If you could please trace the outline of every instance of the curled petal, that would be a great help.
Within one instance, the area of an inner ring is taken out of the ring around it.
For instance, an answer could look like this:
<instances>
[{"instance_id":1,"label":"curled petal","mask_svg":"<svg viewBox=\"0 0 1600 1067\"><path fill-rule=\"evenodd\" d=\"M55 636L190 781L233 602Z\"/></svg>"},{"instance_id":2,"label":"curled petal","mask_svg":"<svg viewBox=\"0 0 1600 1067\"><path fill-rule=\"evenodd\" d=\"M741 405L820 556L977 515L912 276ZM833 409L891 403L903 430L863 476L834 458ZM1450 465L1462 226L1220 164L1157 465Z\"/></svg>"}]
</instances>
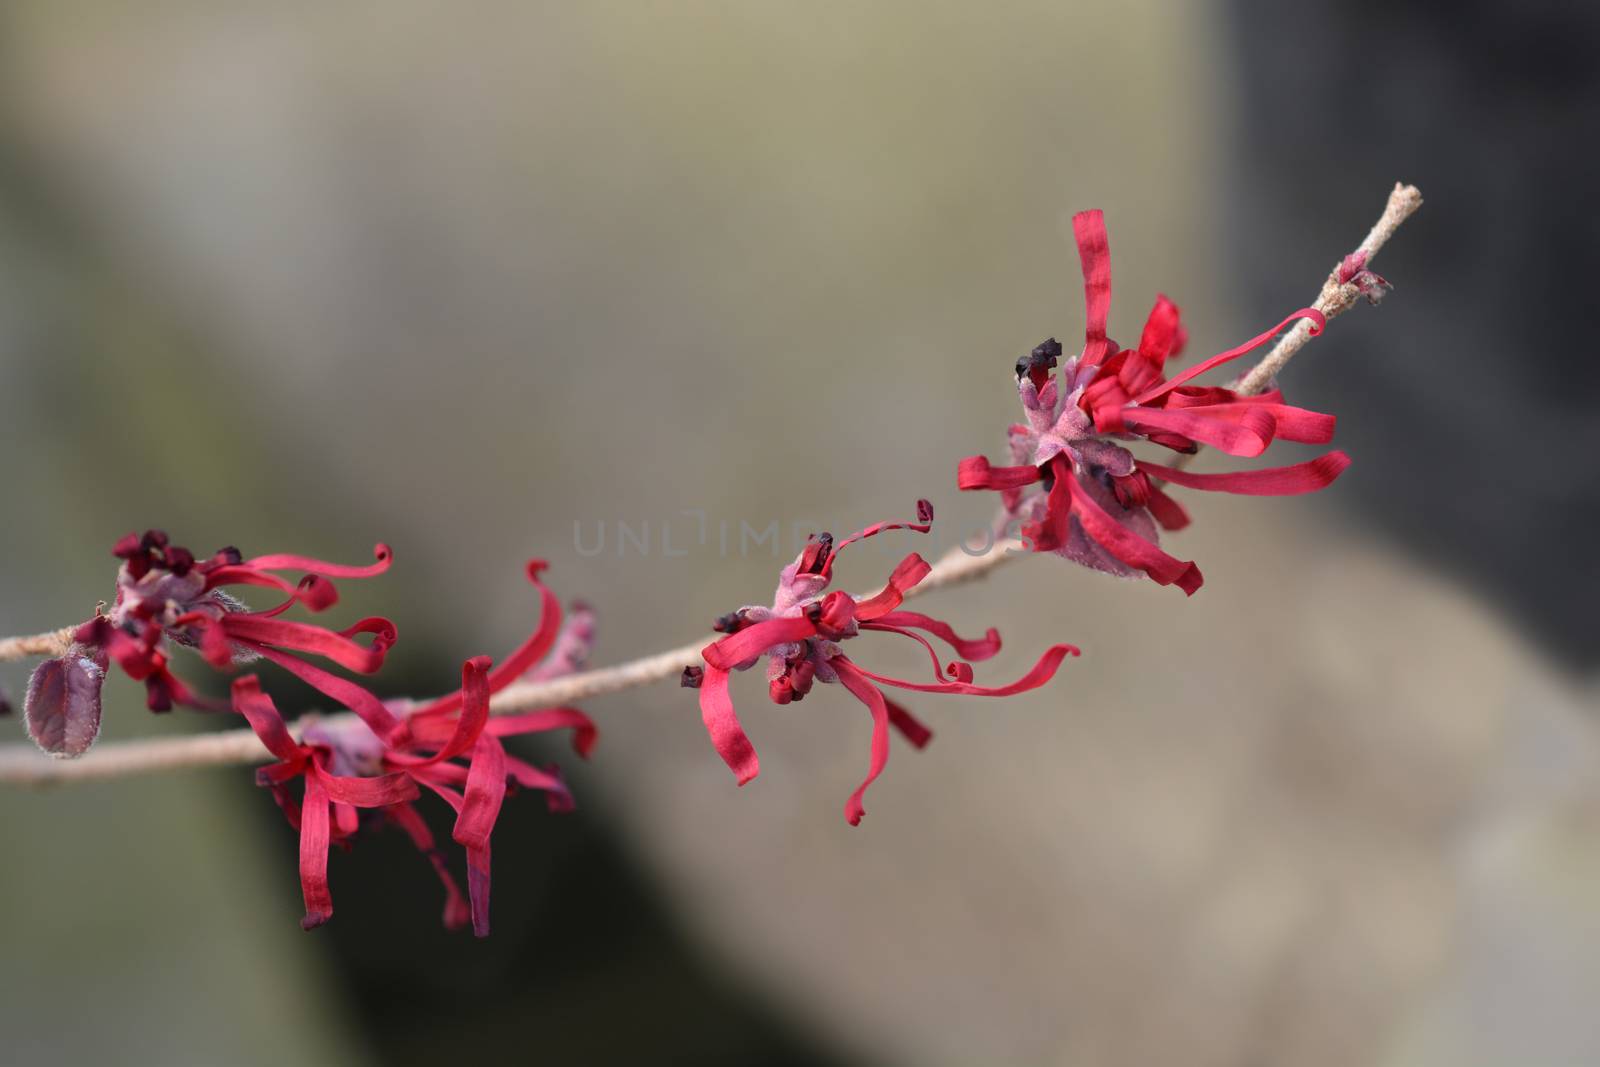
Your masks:
<instances>
[{"instance_id":1,"label":"curled petal","mask_svg":"<svg viewBox=\"0 0 1600 1067\"><path fill-rule=\"evenodd\" d=\"M903 689L920 692L993 697L1008 696L1038 688L1050 680L1066 657L1079 655L1079 649L1069 645L1055 645L1048 649L1023 677L1008 685L997 687L985 687L958 680L932 684L919 683L883 676L855 665L855 669L873 681Z\"/></svg>"},{"instance_id":2,"label":"curled petal","mask_svg":"<svg viewBox=\"0 0 1600 1067\"><path fill-rule=\"evenodd\" d=\"M851 826L858 825L865 813L863 802L864 793L886 766L889 754L889 737L890 713L884 695L846 656L838 655L829 660L841 683L867 707L873 722L868 774L847 800L845 807L846 817Z\"/></svg>"},{"instance_id":3,"label":"curled petal","mask_svg":"<svg viewBox=\"0 0 1600 1067\"><path fill-rule=\"evenodd\" d=\"M490 659L484 655L464 661L462 669L462 683L457 696L460 712L453 721L436 716L425 718L413 717L419 740L434 740L441 732L441 726L449 725L450 731L442 746L430 757L412 760L391 752L388 758L412 767L440 764L474 748L490 719ZM428 711L437 710L437 704L429 706Z\"/></svg>"},{"instance_id":4,"label":"curled petal","mask_svg":"<svg viewBox=\"0 0 1600 1067\"><path fill-rule=\"evenodd\" d=\"M289 599L287 603L261 613L268 616L279 614L290 604L299 603L312 612L321 612L338 601L337 589L332 583L315 575L309 575L297 582L292 583L270 572L256 570L240 563L215 568L206 574L206 587L209 592L228 585L245 585L275 589L285 594Z\"/></svg>"},{"instance_id":5,"label":"curled petal","mask_svg":"<svg viewBox=\"0 0 1600 1067\"><path fill-rule=\"evenodd\" d=\"M1138 462L1139 469L1154 477L1188 488L1246 495L1294 495L1317 491L1332 483L1352 462L1344 451L1337 450L1307 462L1288 466L1247 471L1215 474L1198 474L1143 461Z\"/></svg>"},{"instance_id":6,"label":"curled petal","mask_svg":"<svg viewBox=\"0 0 1600 1067\"><path fill-rule=\"evenodd\" d=\"M934 635L947 643L964 659L982 661L995 655L1001 649L1001 639L998 631L991 627L982 638L974 639L963 638L956 634L949 624L920 613L905 611L896 611L879 617L874 621L882 625L917 628Z\"/></svg>"},{"instance_id":7,"label":"curled petal","mask_svg":"<svg viewBox=\"0 0 1600 1067\"><path fill-rule=\"evenodd\" d=\"M986 457L980 455L963 458L958 465L958 488L962 490L1014 490L1037 482L1042 478L1036 466L1029 465L1005 467L992 467Z\"/></svg>"},{"instance_id":8,"label":"curled petal","mask_svg":"<svg viewBox=\"0 0 1600 1067\"><path fill-rule=\"evenodd\" d=\"M373 577L383 574L390 568L393 560L392 550L387 544L379 543L374 548L375 563L363 566L342 565L293 554L274 554L259 556L244 562L241 566L257 571L272 571L283 570L307 572L329 578L350 578L355 579Z\"/></svg>"},{"instance_id":9,"label":"curled petal","mask_svg":"<svg viewBox=\"0 0 1600 1067\"><path fill-rule=\"evenodd\" d=\"M932 567L918 553L909 553L896 567L883 590L871 597L858 602L855 609L855 616L858 620L866 621L878 618L897 607L904 599L905 595L929 574Z\"/></svg>"},{"instance_id":10,"label":"curled petal","mask_svg":"<svg viewBox=\"0 0 1600 1067\"><path fill-rule=\"evenodd\" d=\"M918 499L917 504L918 522L908 522L884 521L873 524L838 542L833 548L821 572L824 576L831 571L832 564L844 547L852 543L869 538L887 530L906 529L926 534L930 531L933 518L932 504L927 499Z\"/></svg>"},{"instance_id":11,"label":"curled petal","mask_svg":"<svg viewBox=\"0 0 1600 1067\"><path fill-rule=\"evenodd\" d=\"M525 564L527 577L539 593L541 604L538 624L528 639L495 667L487 678L488 692L497 692L537 665L550 650L561 628L562 612L560 601L541 581L540 575L547 566L546 561L534 559ZM458 692L444 696L415 710L413 716L431 716L445 714L461 706L462 694Z\"/></svg>"},{"instance_id":12,"label":"curled petal","mask_svg":"<svg viewBox=\"0 0 1600 1067\"><path fill-rule=\"evenodd\" d=\"M757 777L760 771L759 759L739 721L728 690L729 675L727 671L712 665L707 665L699 692L699 700L704 725L717 752L733 772L741 786Z\"/></svg>"}]
</instances>

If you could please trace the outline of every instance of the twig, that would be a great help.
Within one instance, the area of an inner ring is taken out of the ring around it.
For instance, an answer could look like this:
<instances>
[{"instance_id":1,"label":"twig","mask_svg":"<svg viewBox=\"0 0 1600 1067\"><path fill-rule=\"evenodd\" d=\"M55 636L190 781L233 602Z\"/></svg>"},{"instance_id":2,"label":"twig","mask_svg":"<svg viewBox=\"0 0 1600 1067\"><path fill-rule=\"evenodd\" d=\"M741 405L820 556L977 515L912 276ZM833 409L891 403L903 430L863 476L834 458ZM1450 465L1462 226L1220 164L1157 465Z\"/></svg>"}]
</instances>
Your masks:
<instances>
[{"instance_id":1,"label":"twig","mask_svg":"<svg viewBox=\"0 0 1600 1067\"><path fill-rule=\"evenodd\" d=\"M62 629L41 634L0 639L0 662L16 661L33 657L53 657L63 655L70 647L76 627L67 627Z\"/></svg>"},{"instance_id":2,"label":"twig","mask_svg":"<svg viewBox=\"0 0 1600 1067\"><path fill-rule=\"evenodd\" d=\"M40 785L111 778L177 768L263 762L272 758L249 729L197 735L101 744L80 759L50 760L26 744L0 745L0 784ZM620 692L676 677L684 667L699 663L701 649L713 638L710 634L678 648L614 666L540 682L512 684L494 696L490 706L497 715L564 705L597 696ZM1026 553L1020 541L1006 540L982 555L972 555L958 547L947 552L910 594L915 595L976 579ZM1402 222L1423 203L1417 188L1397 184L1385 211L1359 248L1369 263ZM1301 322L1288 332L1237 387L1246 394L1259 392L1310 339L1309 323ZM0 640L0 661L34 655L61 655L70 643L72 627L48 634ZM1347 310L1359 296L1356 286L1339 284L1336 267L1314 306L1330 319ZM293 724L295 737L311 721L341 722L355 717L346 713L324 718L311 714Z\"/></svg>"},{"instance_id":3,"label":"twig","mask_svg":"<svg viewBox=\"0 0 1600 1067\"><path fill-rule=\"evenodd\" d=\"M265 762L272 758L250 729L238 729L199 735L103 743L78 759L49 759L27 744L0 745L0 783L32 786L98 780L179 768ZM619 692L677 677L685 667L699 662L701 649L718 635L710 634L681 647L608 668L589 671L540 682L512 684L491 698L492 713L503 714L566 705L588 698ZM976 579L1025 552L1020 541L1008 540L975 557L959 547L949 550L909 595L914 595ZM297 739L306 725L317 720L331 725L355 720L350 712L327 716L308 714L292 725L291 731Z\"/></svg>"},{"instance_id":4,"label":"twig","mask_svg":"<svg viewBox=\"0 0 1600 1067\"><path fill-rule=\"evenodd\" d=\"M1311 338L1311 322L1302 319L1285 334L1260 362L1238 382L1237 391L1245 395L1252 395L1263 391L1280 371ZM1397 183L1380 218L1355 251L1365 253L1364 262L1368 265L1401 224L1423 204L1419 189L1414 186ZM1358 300L1361 292L1355 284L1339 282L1339 264L1330 273L1313 307L1330 320L1350 309Z\"/></svg>"}]
</instances>

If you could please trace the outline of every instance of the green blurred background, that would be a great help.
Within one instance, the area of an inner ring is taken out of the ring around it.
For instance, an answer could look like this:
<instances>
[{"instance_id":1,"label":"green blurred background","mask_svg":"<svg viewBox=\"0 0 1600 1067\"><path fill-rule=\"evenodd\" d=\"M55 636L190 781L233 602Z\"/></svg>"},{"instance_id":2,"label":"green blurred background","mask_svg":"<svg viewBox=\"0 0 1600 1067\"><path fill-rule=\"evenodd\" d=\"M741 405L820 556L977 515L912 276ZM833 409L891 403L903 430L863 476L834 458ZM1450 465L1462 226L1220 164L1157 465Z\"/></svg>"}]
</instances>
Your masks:
<instances>
[{"instance_id":1,"label":"green blurred background","mask_svg":"<svg viewBox=\"0 0 1600 1067\"><path fill-rule=\"evenodd\" d=\"M867 717L834 691L781 710L741 691L765 774L740 791L706 742L692 696L665 685L585 704L604 731L593 765L573 769L582 811L556 819L528 800L508 805L496 841L495 936L485 944L439 931L433 875L396 834L333 858L336 921L302 935L292 833L242 767L0 796L0 1039L7 1064L322 1064L548 1059L559 1063L1574 1064L1600 1063L1600 1029L1586 995L1600 980L1600 743L1594 718L1593 568L1577 518L1594 515L1594 373L1554 342L1507 356L1499 338L1573 337L1578 313L1530 283L1504 308L1472 284L1545 268L1592 278L1588 217L1487 252L1522 216L1571 214L1586 157L1510 147L1497 131L1533 127L1540 147L1592 112L1594 75L1551 81L1540 61L1594 20L1487 8L1437 23L1417 5L1200 3L164 3L12 2L0 9L0 633L76 622L112 593L111 542L129 529L163 525L180 543L360 559L382 538L399 560L384 581L348 586L342 611L390 614L403 636L378 687L393 695L444 690L466 654L507 651L532 623L522 560L549 557L553 587L597 606L600 664L682 643L723 610L766 597L779 562L765 548L725 555L693 543L697 519L851 529L931 497L952 532L985 522L989 503L954 492L955 459L1000 447L1015 404L1010 365L1043 337L1082 330L1071 212L1106 209L1117 277L1112 333L1131 338L1158 289L1184 306L1195 351L1220 350L1313 297L1328 266L1363 235L1395 178L1419 182L1431 202L1377 264L1399 291L1337 323L1287 374L1291 400L1339 412L1356 467L1328 494L1282 501L1192 499L1197 525L1177 542L1210 579L1195 600L1037 560L928 603L963 630L1000 624L1009 643L992 674L1013 675L1055 639L1084 647L1051 688L1007 701L918 700L937 737L924 754L899 747L858 830L839 818L867 758ZM105 739L210 727L200 716L151 717L121 678L108 687ZM1548 357L1567 374L1491 392L1471 387ZM869 585L905 542L848 561L846 584ZM617 551L616 523L654 529L652 552ZM598 558L577 550L600 524L614 536ZM0 683L18 695L27 668L8 665Z\"/></svg>"}]
</instances>

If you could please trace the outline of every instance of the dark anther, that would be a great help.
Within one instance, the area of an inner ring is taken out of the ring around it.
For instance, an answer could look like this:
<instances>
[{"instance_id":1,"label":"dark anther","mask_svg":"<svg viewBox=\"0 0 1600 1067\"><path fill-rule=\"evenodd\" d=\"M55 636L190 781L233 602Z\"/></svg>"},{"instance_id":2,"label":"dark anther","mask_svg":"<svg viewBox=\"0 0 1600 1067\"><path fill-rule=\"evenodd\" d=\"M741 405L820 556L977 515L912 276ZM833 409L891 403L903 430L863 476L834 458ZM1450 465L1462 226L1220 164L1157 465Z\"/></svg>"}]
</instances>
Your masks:
<instances>
[{"instance_id":1,"label":"dark anther","mask_svg":"<svg viewBox=\"0 0 1600 1067\"><path fill-rule=\"evenodd\" d=\"M689 666L684 668L680 681L680 686L685 688L698 689L702 684L704 673L703 668L698 666Z\"/></svg>"},{"instance_id":2,"label":"dark anther","mask_svg":"<svg viewBox=\"0 0 1600 1067\"><path fill-rule=\"evenodd\" d=\"M810 537L802 554L799 573L816 574L823 573L833 548L833 539L830 533L824 532Z\"/></svg>"},{"instance_id":3,"label":"dark anther","mask_svg":"<svg viewBox=\"0 0 1600 1067\"><path fill-rule=\"evenodd\" d=\"M1016 375L1019 381L1026 376L1032 380L1036 388L1043 388L1063 352L1062 345L1053 337L1039 344L1027 355L1019 358L1016 364Z\"/></svg>"},{"instance_id":4,"label":"dark anther","mask_svg":"<svg viewBox=\"0 0 1600 1067\"><path fill-rule=\"evenodd\" d=\"M737 633L747 625L747 619L742 611L735 611L720 616L713 622L712 627L714 632L729 634Z\"/></svg>"},{"instance_id":5,"label":"dark anther","mask_svg":"<svg viewBox=\"0 0 1600 1067\"><path fill-rule=\"evenodd\" d=\"M166 557L168 569L175 575L179 577L187 575L194 565L194 557L187 549L176 546L166 549Z\"/></svg>"}]
</instances>

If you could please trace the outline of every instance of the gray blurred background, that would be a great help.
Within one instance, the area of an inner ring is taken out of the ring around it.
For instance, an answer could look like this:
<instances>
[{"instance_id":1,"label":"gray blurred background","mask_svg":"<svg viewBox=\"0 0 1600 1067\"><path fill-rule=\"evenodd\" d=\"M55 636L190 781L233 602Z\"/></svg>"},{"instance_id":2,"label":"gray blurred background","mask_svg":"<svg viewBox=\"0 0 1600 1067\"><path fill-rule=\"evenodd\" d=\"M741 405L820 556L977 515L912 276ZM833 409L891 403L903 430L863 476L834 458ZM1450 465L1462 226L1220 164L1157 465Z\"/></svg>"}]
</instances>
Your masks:
<instances>
[{"instance_id":1,"label":"gray blurred background","mask_svg":"<svg viewBox=\"0 0 1600 1067\"><path fill-rule=\"evenodd\" d=\"M1195 599L1038 560L926 602L963 630L999 624L1009 641L989 677L1013 676L1052 640L1085 649L1049 689L1008 701L915 700L937 737L925 753L898 746L857 830L839 815L866 762L868 718L838 691L780 710L750 684L737 691L765 773L740 791L704 739L693 696L666 685L586 704L604 731L593 765L574 769L581 812L555 819L528 797L507 805L496 844L495 936L484 944L438 930L438 886L400 835L377 835L333 860L336 921L302 935L293 835L243 768L0 796L0 1033L7 1064L316 1064L441 1062L1350 1065L1574 1065L1600 1061L1600 740L1595 713L1596 366L1581 313L1595 272L1593 16L1570 4L1462 5L1446 22L1421 3L409 3L33 3L0 7L0 633L77 622L112 592L112 541L155 524L201 552L226 544L360 560L381 537L400 561L384 581L349 586L341 611L390 613L403 636L378 687L393 695L444 690L466 654L505 652L532 624L521 561L546 555L554 588L598 607L601 663L682 643L723 610L767 597L780 559L696 544L697 522L851 529L931 496L950 535L986 520L990 503L954 492L955 460L1000 449L1015 407L1010 365L1042 337L1082 331L1072 211L1106 209L1116 273L1112 334L1131 340L1158 289L1184 306L1195 352L1220 350L1313 298L1329 265L1361 238L1396 178L1419 183L1429 203L1375 264L1398 291L1336 323L1286 374L1291 401L1336 412L1355 466L1329 493L1286 501L1187 496L1198 522L1175 541L1209 578ZM107 739L214 726L193 714L153 718L121 679L108 688ZM847 561L847 586L879 579L904 540ZM650 552L617 548L617 523L653 530Z\"/></svg>"}]
</instances>

